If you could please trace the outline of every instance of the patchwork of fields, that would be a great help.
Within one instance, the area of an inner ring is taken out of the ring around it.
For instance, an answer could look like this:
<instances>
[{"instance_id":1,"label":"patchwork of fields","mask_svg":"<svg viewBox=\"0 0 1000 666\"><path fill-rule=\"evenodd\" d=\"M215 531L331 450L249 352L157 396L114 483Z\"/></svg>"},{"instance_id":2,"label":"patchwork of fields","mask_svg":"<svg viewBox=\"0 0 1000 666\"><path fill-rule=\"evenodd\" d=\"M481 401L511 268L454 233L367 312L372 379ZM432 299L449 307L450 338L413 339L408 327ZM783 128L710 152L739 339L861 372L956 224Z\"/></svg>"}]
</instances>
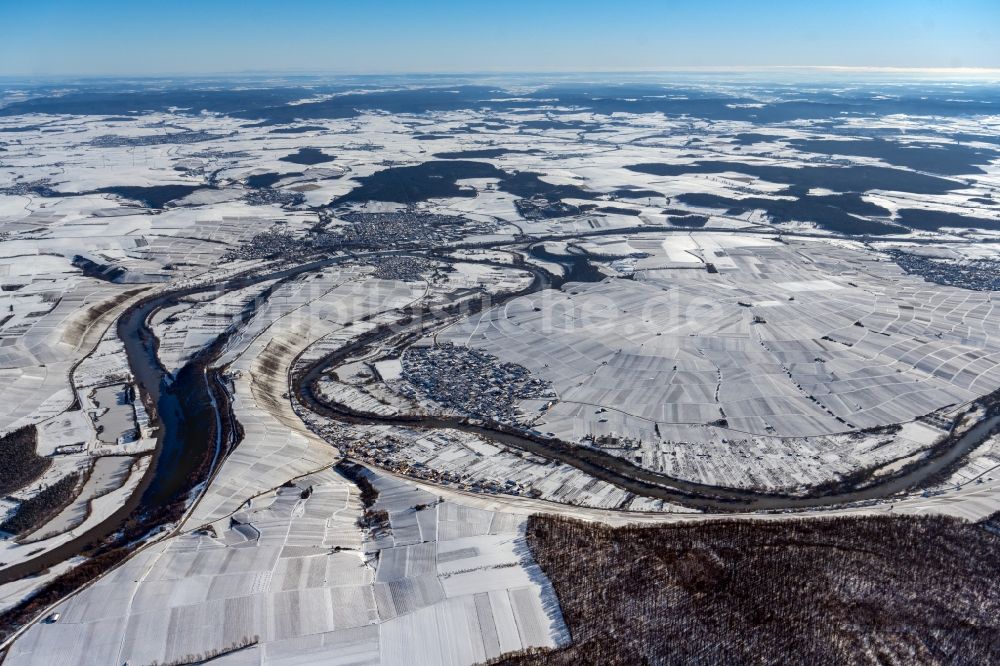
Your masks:
<instances>
[{"instance_id":1,"label":"patchwork of fields","mask_svg":"<svg viewBox=\"0 0 1000 666\"><path fill-rule=\"evenodd\" d=\"M561 289L524 297L439 333L436 341L484 349L504 360L526 366L552 385L558 397L533 427L571 441L586 440L616 451L649 467L711 483L716 480L678 460L693 452L713 458L763 454L786 468L788 486L810 479L809 465L840 471L914 453L944 433L917 422L872 458L863 435L938 412L952 416L971 401L1000 388L1000 315L988 294L938 286L906 274L888 258L859 249L815 241L730 237L722 245L711 235L694 233L685 240L685 251L700 267L681 269L637 265L632 281L612 278L595 284L570 283ZM629 247L649 247L649 236L629 243ZM660 237L667 256L675 239Z\"/></svg>"}]
</instances>

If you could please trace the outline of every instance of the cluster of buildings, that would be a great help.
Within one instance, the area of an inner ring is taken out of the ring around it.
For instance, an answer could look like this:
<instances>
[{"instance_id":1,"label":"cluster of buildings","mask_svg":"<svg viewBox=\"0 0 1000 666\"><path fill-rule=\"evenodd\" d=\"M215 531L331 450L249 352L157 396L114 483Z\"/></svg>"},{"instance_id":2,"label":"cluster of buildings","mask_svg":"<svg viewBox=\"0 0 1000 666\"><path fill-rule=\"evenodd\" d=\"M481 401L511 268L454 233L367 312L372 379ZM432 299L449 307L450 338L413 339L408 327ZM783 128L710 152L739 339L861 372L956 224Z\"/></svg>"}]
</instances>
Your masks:
<instances>
[{"instance_id":1,"label":"cluster of buildings","mask_svg":"<svg viewBox=\"0 0 1000 666\"><path fill-rule=\"evenodd\" d=\"M18 181L8 186L0 187L0 195L15 196L23 196L33 194L44 197L56 196L58 194L49 185L47 179L41 179L29 181L25 180Z\"/></svg>"},{"instance_id":2,"label":"cluster of buildings","mask_svg":"<svg viewBox=\"0 0 1000 666\"><path fill-rule=\"evenodd\" d=\"M134 136L104 135L96 137L89 144L96 147L126 147L164 145L188 144L224 138L222 135L204 131L185 131L180 132Z\"/></svg>"},{"instance_id":3,"label":"cluster of buildings","mask_svg":"<svg viewBox=\"0 0 1000 666\"><path fill-rule=\"evenodd\" d=\"M414 244L426 244L443 243L459 241L470 235L493 233L494 229L492 224L475 222L462 217L434 214L409 209L400 211L372 213L356 212L339 216L349 224L339 233L345 244L361 246L388 247L405 243Z\"/></svg>"},{"instance_id":4,"label":"cluster of buildings","mask_svg":"<svg viewBox=\"0 0 1000 666\"><path fill-rule=\"evenodd\" d=\"M370 262L375 268L373 276L379 279L389 280L410 281L421 280L424 273L434 266L429 260L416 257L400 256L386 256L374 259Z\"/></svg>"},{"instance_id":5,"label":"cluster of buildings","mask_svg":"<svg viewBox=\"0 0 1000 666\"><path fill-rule=\"evenodd\" d=\"M368 446L354 446L348 451L351 455L403 475L435 484L473 492L491 494L513 494L520 495L522 489L512 481L508 484L491 479L474 478L454 470L440 469L423 462L409 460L406 455L410 453L410 444L390 437L364 439Z\"/></svg>"},{"instance_id":6,"label":"cluster of buildings","mask_svg":"<svg viewBox=\"0 0 1000 666\"><path fill-rule=\"evenodd\" d=\"M890 250L889 253L900 267L909 274L918 275L928 281L942 285L980 291L1000 291L1000 261L982 259L964 263L933 259L911 254L897 250Z\"/></svg>"},{"instance_id":7,"label":"cluster of buildings","mask_svg":"<svg viewBox=\"0 0 1000 666\"><path fill-rule=\"evenodd\" d=\"M274 188L266 187L249 189L242 199L251 205L266 205L295 206L300 205L305 202L305 195L299 192L291 192Z\"/></svg>"},{"instance_id":8,"label":"cluster of buildings","mask_svg":"<svg viewBox=\"0 0 1000 666\"><path fill-rule=\"evenodd\" d=\"M238 246L231 248L220 258L222 262L238 260L264 259L280 255L293 256L308 252L312 248L309 244L284 231L273 231L269 230L254 235L247 241Z\"/></svg>"},{"instance_id":9,"label":"cluster of buildings","mask_svg":"<svg viewBox=\"0 0 1000 666\"><path fill-rule=\"evenodd\" d=\"M493 355L473 349L451 345L434 347L412 347L402 356L402 384L399 391L412 399L426 399L471 417L501 423L514 424L518 422L517 403L523 400L544 400L555 395L549 383L533 376L525 366L503 362Z\"/></svg>"}]
</instances>

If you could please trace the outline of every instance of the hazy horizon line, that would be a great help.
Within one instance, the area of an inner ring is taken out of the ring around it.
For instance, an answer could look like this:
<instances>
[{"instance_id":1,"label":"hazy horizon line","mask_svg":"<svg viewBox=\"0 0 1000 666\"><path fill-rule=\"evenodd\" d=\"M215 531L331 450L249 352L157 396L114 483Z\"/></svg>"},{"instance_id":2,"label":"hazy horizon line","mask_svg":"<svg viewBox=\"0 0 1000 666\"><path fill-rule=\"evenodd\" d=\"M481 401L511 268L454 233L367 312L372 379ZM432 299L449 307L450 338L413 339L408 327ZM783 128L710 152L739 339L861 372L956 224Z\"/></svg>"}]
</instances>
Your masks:
<instances>
[{"instance_id":1,"label":"hazy horizon line","mask_svg":"<svg viewBox=\"0 0 1000 666\"><path fill-rule=\"evenodd\" d=\"M181 77L289 76L343 76L347 77L450 76L460 77L491 76L547 76L599 74L641 74L645 75L674 73L707 74L782 72L780 71L836 73L969 76L1000 76L1000 67L941 67L895 66L819 65L727 65L723 66L684 66L563 69L549 69L527 70L523 69L441 70L392 70L278 69L274 70L258 69L206 71L200 72L188 71L79 73L0 73L0 79L82 79L147 78L151 79Z\"/></svg>"}]
</instances>

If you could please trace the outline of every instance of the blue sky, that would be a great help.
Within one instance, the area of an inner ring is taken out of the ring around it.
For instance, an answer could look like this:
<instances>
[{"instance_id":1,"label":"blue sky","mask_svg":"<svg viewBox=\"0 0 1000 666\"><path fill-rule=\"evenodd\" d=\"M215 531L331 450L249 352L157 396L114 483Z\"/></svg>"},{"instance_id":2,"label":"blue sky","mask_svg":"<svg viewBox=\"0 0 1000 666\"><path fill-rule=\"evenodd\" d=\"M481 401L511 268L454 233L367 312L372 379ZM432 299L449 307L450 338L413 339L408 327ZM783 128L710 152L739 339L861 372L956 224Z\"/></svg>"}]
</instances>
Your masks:
<instances>
[{"instance_id":1,"label":"blue sky","mask_svg":"<svg viewBox=\"0 0 1000 666\"><path fill-rule=\"evenodd\" d=\"M256 71L296 71L360 73L644 70L670 68L801 66L1000 68L1000 0L774 0L763 2L724 0L622 0L598 2L587 0L355 0L286 0L116 1L0 0L0 75L199 74Z\"/></svg>"}]
</instances>

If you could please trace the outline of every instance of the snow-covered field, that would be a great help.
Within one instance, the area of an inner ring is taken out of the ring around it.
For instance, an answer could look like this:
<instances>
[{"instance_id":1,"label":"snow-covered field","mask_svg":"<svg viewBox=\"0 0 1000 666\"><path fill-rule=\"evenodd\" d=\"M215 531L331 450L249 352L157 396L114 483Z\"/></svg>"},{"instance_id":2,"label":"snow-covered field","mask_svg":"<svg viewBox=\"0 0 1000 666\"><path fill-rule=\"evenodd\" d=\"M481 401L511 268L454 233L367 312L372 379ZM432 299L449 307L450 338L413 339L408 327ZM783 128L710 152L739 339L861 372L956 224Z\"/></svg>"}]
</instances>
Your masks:
<instances>
[{"instance_id":1,"label":"snow-covered field","mask_svg":"<svg viewBox=\"0 0 1000 666\"><path fill-rule=\"evenodd\" d=\"M37 624L19 640L7 658L11 664L49 664L170 663L194 654L203 657L232 650L229 663L298 664L361 663L471 664L528 647L556 646L568 640L551 587L532 559L523 538L524 517L481 510L446 501L390 478L371 476L380 495L374 509L388 511L391 527L367 538L356 523L363 511L354 485L330 469L299 478L294 485L257 497L230 518L150 546L124 566L57 608L58 623Z\"/></svg>"},{"instance_id":2,"label":"snow-covered field","mask_svg":"<svg viewBox=\"0 0 1000 666\"><path fill-rule=\"evenodd\" d=\"M70 89L0 102L0 437L32 425L46 470L0 500L5 517L67 474L81 474L75 496L25 534L0 538L0 572L68 544L127 504L152 462L158 432L114 324L142 298L184 287L205 287L154 312L148 322L164 370L173 376L208 346L226 340L212 366L219 370L243 439L183 501L187 513L126 563L59 607L60 621L35 625L11 647L8 663L165 663L232 650L226 663L480 663L507 651L568 641L548 582L531 561L522 533L525 513L541 510L615 522L698 519L699 513L635 494L568 464L547 460L475 434L403 423L360 424L312 413L293 396L292 378L313 362L383 330L390 332L323 373L316 389L326 400L379 416L462 414L419 393L405 394L404 352L412 345L470 347L525 368L555 393L517 405L523 427L574 445L594 446L651 470L708 485L802 492L866 469L888 474L925 454L974 400L1000 389L1000 350L989 273L1000 265L1000 116L937 105L938 115L854 110L796 117L798 97L718 105L700 90L645 89L621 100L611 90L560 101L556 90L492 90L483 99L459 87L428 106L365 107L369 93L302 89L289 101L261 106L256 88L243 89L245 105L202 109L164 107L154 92L113 113L80 110ZM989 439L927 493L894 500L897 512L943 512L976 519L1000 507L997 443ZM390 529L361 530L358 487L331 469L343 455L370 463ZM0 585L0 607L11 608L70 568L64 561L31 580ZM589 259L592 279L535 291L492 308L498 299L571 274L568 262ZM225 281L251 272L272 278L225 290ZM298 276L281 271L323 260ZM344 96L357 105L322 110Z\"/></svg>"},{"instance_id":3,"label":"snow-covered field","mask_svg":"<svg viewBox=\"0 0 1000 666\"><path fill-rule=\"evenodd\" d=\"M637 260L633 280L613 279L594 284L571 283L561 290L536 293L472 318L437 335L437 342L481 348L551 381L558 397L533 427L571 441L588 441L660 471L712 485L782 487L815 485L830 476L907 456L934 442L902 436L866 437L859 431L905 423L936 411L952 415L969 402L1000 387L999 316L994 309L990 294L934 285L903 273L893 262L865 251L837 247L821 242L694 233L678 239L694 268L677 269L677 261L661 263L676 247L675 238L635 237L601 245L602 253L641 251L651 256ZM594 241L582 247L597 253Z\"/></svg>"}]
</instances>

